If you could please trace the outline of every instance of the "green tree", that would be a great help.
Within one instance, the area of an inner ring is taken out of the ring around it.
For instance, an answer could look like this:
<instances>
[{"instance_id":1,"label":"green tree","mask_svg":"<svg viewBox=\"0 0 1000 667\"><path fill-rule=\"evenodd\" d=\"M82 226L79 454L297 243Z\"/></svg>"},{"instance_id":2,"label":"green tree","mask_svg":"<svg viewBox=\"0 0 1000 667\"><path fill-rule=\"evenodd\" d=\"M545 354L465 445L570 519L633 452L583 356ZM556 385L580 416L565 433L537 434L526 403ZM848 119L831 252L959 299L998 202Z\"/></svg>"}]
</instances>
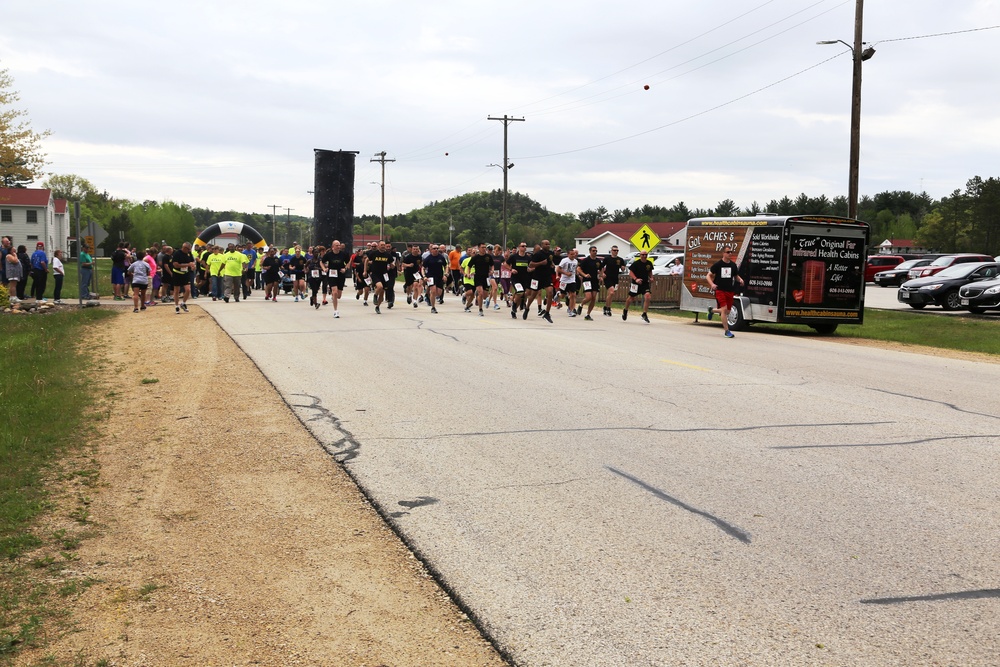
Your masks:
<instances>
[{"instance_id":1,"label":"green tree","mask_svg":"<svg viewBox=\"0 0 1000 667\"><path fill-rule=\"evenodd\" d=\"M127 212L132 225L131 238L133 244L140 248L148 247L156 241L164 242L178 248L184 241L194 241L201 229L197 229L195 219L188 207L168 201L161 203L147 201L140 204L134 204Z\"/></svg>"},{"instance_id":2,"label":"green tree","mask_svg":"<svg viewBox=\"0 0 1000 667\"><path fill-rule=\"evenodd\" d=\"M936 209L923 217L922 222L917 234L917 242L924 247L944 252L960 252L969 249L969 233L971 228L967 197L957 188L950 197L943 198Z\"/></svg>"},{"instance_id":3,"label":"green tree","mask_svg":"<svg viewBox=\"0 0 1000 667\"><path fill-rule=\"evenodd\" d=\"M725 199L720 201L714 210L713 215L720 217L732 217L738 215L740 209L732 199Z\"/></svg>"},{"instance_id":4,"label":"green tree","mask_svg":"<svg viewBox=\"0 0 1000 667\"><path fill-rule=\"evenodd\" d=\"M0 184L4 187L25 187L41 177L47 163L46 156L41 149L41 141L51 134L48 130L40 133L33 130L25 110L11 107L20 100L19 94L11 88L13 81L7 70L0 71Z\"/></svg>"},{"instance_id":5,"label":"green tree","mask_svg":"<svg viewBox=\"0 0 1000 667\"><path fill-rule=\"evenodd\" d=\"M979 252L984 252L994 256L1000 253L1000 179L990 178L985 180L977 176L967 182L966 195L969 200L970 224L970 240L972 249Z\"/></svg>"}]
</instances>

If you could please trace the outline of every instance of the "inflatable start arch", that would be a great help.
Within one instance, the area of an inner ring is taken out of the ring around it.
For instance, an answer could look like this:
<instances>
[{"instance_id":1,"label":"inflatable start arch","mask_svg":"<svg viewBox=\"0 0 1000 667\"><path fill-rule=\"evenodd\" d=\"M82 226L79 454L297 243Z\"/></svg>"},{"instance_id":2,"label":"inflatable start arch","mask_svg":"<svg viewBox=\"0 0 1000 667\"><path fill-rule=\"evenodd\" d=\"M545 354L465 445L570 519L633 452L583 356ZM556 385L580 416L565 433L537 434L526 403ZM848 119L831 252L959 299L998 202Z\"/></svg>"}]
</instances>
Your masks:
<instances>
[{"instance_id":1,"label":"inflatable start arch","mask_svg":"<svg viewBox=\"0 0 1000 667\"><path fill-rule=\"evenodd\" d=\"M264 248L267 244L262 235L253 228L247 224L235 221L225 221L211 225L201 232L195 242L195 247L205 246L212 239L224 234L230 234L241 235L248 239L256 248Z\"/></svg>"}]
</instances>

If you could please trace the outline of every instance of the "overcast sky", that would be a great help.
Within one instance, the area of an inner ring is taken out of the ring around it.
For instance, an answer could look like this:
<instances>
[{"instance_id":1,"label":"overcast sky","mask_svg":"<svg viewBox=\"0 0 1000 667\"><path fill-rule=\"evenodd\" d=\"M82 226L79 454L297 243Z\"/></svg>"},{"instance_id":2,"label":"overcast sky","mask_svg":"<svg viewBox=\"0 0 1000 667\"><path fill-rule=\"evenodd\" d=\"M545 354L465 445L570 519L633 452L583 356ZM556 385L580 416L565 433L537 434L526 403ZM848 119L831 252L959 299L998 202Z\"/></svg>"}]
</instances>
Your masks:
<instances>
[{"instance_id":1,"label":"overcast sky","mask_svg":"<svg viewBox=\"0 0 1000 667\"><path fill-rule=\"evenodd\" d=\"M355 214L379 213L380 171L372 156L386 150L385 214L404 212L459 194L502 187L503 148L503 124L487 116L525 117L509 126L510 186L557 212L576 213L603 205L610 210L652 204L711 208L726 197L742 206L788 195L847 195L851 74L851 53L844 45L817 46L819 39L853 41L856 0L704 0L686 3L639 0L557 2L508 0L504 3L286 0L277 2L35 0L8 4L0 22L0 68L8 68L35 129L53 131L45 143L52 173L81 175L116 197L179 201L191 206L265 213L273 203L298 215L312 216L313 148L357 151ZM1000 29L917 39L904 38L1000 26L1000 0L869 0L865 7L865 38L878 52L864 64L860 193L869 195L886 190L924 191L939 199L975 176L1000 176Z\"/></svg>"}]
</instances>

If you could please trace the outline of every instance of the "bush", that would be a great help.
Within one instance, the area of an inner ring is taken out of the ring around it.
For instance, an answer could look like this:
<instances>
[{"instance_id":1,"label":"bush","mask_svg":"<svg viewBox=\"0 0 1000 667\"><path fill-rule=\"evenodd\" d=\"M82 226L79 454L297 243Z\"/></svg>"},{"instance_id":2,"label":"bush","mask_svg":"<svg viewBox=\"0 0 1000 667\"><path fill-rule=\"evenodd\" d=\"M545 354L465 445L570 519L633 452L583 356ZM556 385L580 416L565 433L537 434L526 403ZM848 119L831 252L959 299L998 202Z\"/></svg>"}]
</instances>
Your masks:
<instances>
[{"instance_id":1,"label":"bush","mask_svg":"<svg viewBox=\"0 0 1000 667\"><path fill-rule=\"evenodd\" d=\"M0 309L8 308L10 305L10 300L8 290L5 285L0 285Z\"/></svg>"}]
</instances>

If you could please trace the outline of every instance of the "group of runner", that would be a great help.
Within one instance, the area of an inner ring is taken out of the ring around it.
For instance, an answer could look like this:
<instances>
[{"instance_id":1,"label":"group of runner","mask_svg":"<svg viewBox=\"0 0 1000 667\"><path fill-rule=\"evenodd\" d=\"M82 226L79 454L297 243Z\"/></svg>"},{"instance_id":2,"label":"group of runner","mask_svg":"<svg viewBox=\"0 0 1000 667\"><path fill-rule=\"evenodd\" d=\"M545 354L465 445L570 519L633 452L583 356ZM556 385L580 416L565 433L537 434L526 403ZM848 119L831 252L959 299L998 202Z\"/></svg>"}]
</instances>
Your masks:
<instances>
[{"instance_id":1,"label":"group of runner","mask_svg":"<svg viewBox=\"0 0 1000 667\"><path fill-rule=\"evenodd\" d=\"M626 321L633 301L641 304L643 321L647 322L653 264L644 251L630 264L620 257L618 247L612 247L610 256L600 257L595 246L590 247L586 256L580 259L575 248L562 256L553 251L549 241L545 240L530 249L525 242L509 250L483 243L469 247L464 254L459 246L449 253L444 245L430 244L424 252L417 243L409 246L406 253L399 257L385 241L371 244L351 257L348 263L353 272L357 299L367 306L370 297L379 315L384 302L391 309L394 304L394 291L398 269L403 271L403 288L408 304L416 308L422 303L428 303L433 314L442 303L447 289L461 298L465 313L476 309L482 317L487 309L501 310L505 305L513 318L527 319L532 305L537 304L537 315L551 323L551 310L566 304L568 317L582 316L590 321L603 287L606 292L602 314L611 317L613 296L620 280L627 271L629 289L621 318Z\"/></svg>"},{"instance_id":2,"label":"group of runner","mask_svg":"<svg viewBox=\"0 0 1000 667\"><path fill-rule=\"evenodd\" d=\"M186 300L206 291L212 299L237 302L250 296L254 289L263 290L265 300L276 302L283 291L296 302L307 300L316 310L332 302L334 318L340 318L340 305L349 271L353 276L356 299L368 306L371 299L376 314L394 306L398 272L403 271L403 290L408 304L415 308L425 302L435 314L447 291L459 297L466 312L476 309L481 317L487 309L509 308L511 317L526 319L534 303L538 316L552 323L551 309L567 306L567 315L591 320L603 288L605 292L603 314L611 318L613 297L620 280L628 278L630 288L620 317L626 321L633 302L642 307L641 318L647 323L653 265L644 251L629 265L614 246L609 256L601 257L593 245L582 258L574 248L563 255L553 250L547 239L531 248L525 242L510 250L482 243L462 251L461 245L450 251L442 244L429 244L424 251L415 243L399 254L386 241L374 242L352 254L339 241L302 250L298 245L280 250L273 246L263 253L250 245L208 245L193 251L188 243L179 249L165 248L155 264L166 269L165 293L159 295L166 301L173 300L177 312L186 312Z\"/></svg>"}]
</instances>

